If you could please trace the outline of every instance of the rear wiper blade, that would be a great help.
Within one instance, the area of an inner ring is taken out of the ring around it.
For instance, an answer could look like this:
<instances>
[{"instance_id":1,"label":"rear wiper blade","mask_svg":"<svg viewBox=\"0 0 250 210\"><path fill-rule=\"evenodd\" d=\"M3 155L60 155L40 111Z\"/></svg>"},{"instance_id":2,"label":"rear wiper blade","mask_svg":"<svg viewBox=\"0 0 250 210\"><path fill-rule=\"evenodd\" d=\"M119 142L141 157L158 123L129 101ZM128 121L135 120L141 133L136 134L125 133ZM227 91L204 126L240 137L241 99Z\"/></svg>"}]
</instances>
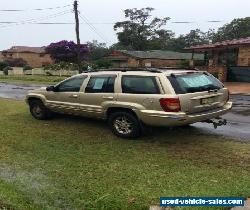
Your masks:
<instances>
[{"instance_id":1,"label":"rear wiper blade","mask_svg":"<svg viewBox=\"0 0 250 210\"><path fill-rule=\"evenodd\" d=\"M219 89L212 89L208 90L209 94L211 92L218 92Z\"/></svg>"}]
</instances>

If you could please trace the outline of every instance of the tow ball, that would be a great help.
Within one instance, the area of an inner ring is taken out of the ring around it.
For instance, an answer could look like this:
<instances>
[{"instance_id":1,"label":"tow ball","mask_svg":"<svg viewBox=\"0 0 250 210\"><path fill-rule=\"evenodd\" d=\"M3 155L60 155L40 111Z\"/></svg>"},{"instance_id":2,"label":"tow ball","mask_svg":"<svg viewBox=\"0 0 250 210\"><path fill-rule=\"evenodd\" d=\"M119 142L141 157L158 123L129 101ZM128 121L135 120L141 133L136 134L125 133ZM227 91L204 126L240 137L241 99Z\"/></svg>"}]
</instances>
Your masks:
<instances>
[{"instance_id":1,"label":"tow ball","mask_svg":"<svg viewBox=\"0 0 250 210\"><path fill-rule=\"evenodd\" d=\"M222 126L227 124L227 120L226 119L218 118L214 118L216 119L211 119L204 121L207 123L213 124L214 128L217 129L217 127Z\"/></svg>"}]
</instances>

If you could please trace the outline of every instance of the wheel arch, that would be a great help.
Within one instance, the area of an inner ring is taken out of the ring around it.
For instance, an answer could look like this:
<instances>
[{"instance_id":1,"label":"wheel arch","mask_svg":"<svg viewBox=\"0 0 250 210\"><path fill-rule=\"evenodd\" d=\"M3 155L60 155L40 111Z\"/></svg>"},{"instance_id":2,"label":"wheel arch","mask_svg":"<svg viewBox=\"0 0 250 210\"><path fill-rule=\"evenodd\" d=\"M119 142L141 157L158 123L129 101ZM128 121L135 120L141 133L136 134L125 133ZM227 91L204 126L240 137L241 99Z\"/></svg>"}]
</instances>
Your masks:
<instances>
[{"instance_id":1,"label":"wheel arch","mask_svg":"<svg viewBox=\"0 0 250 210\"><path fill-rule=\"evenodd\" d=\"M110 115L111 114L117 112L126 112L130 113L136 117L138 119L139 119L137 114L134 110L130 108L118 107L109 107L106 111L106 117L107 119Z\"/></svg>"},{"instance_id":2,"label":"wheel arch","mask_svg":"<svg viewBox=\"0 0 250 210\"><path fill-rule=\"evenodd\" d=\"M45 104L45 98L41 96L37 95L29 95L25 98L27 99L25 100L28 105L32 100L39 100Z\"/></svg>"}]
</instances>

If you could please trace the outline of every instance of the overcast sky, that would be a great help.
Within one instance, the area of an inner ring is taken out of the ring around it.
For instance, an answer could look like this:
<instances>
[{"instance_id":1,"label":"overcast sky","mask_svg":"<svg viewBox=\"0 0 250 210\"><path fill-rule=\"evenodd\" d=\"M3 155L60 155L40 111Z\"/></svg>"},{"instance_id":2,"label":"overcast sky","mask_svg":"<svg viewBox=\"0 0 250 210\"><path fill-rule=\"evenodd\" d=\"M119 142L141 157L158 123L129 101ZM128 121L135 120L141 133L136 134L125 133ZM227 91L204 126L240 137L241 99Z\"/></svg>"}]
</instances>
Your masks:
<instances>
[{"instance_id":1,"label":"overcast sky","mask_svg":"<svg viewBox=\"0 0 250 210\"><path fill-rule=\"evenodd\" d=\"M80 29L81 43L92 40L97 40L101 42L107 42L108 46L116 41L116 36L111 23L124 20L124 15L123 10L129 8L136 8L151 7L155 8L153 15L160 17L170 17L171 19L165 28L173 30L177 35L189 32L192 29L199 28L204 31L213 28L217 29L219 27L235 18L245 17L249 16L250 0L210 0L206 1L196 0L126 0L122 1L112 0L79 0L79 9L82 15L88 19L92 23L96 23L92 29L87 24L81 24ZM65 39L70 40L75 40L74 25L50 25L12 24L0 24L0 50L6 49L12 46L24 45L29 46L44 46L49 44L49 43ZM9 9L22 9L26 12L6 12L0 11L0 22L11 21L20 22L32 19L40 21L37 22L66 22L70 23L74 22L74 15L70 11L71 7L67 7L50 10L35 11L31 9L54 7L69 5L73 4L73 0L0 0L0 10ZM174 24L175 21L188 21L196 23L184 24ZM220 20L220 23L210 23L206 21ZM79 19L81 23L84 23L84 20Z\"/></svg>"}]
</instances>

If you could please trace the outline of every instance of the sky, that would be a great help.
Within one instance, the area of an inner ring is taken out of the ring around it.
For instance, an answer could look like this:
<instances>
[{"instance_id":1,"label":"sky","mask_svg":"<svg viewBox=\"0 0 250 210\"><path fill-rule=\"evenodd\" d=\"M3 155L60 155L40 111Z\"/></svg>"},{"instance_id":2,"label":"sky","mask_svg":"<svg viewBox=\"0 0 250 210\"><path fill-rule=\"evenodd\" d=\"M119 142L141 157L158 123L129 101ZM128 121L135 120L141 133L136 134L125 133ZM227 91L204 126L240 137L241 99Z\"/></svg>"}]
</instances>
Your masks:
<instances>
[{"instance_id":1,"label":"sky","mask_svg":"<svg viewBox=\"0 0 250 210\"><path fill-rule=\"evenodd\" d=\"M81 43L85 43L88 41L96 40L107 43L108 47L117 41L115 32L112 23L124 20L124 10L128 8L138 8L151 7L155 8L153 15L161 18L166 17L172 18L164 28L174 31L176 35L188 33L192 29L199 28L205 32L211 28L217 29L235 18L240 18L249 16L250 1L248 0L154 0L125 0L121 1L113 0L79 0L79 10L81 14L80 23L80 33ZM40 22L61 22L74 23L74 14L72 13L73 5L73 0L0 0L0 18L0 22L18 22L18 24L6 24L0 23L0 50L7 49L13 46L45 46L53 42L64 40L76 40L75 35L74 24L64 25L47 25L25 24L24 23L35 21ZM187 24L176 24L175 21L183 21L194 22ZM17 12L6 12L1 10L25 10ZM59 7L55 9L37 10L33 10L39 8L54 8ZM219 23L208 23L212 20L219 20ZM86 22L91 23L90 26Z\"/></svg>"}]
</instances>

